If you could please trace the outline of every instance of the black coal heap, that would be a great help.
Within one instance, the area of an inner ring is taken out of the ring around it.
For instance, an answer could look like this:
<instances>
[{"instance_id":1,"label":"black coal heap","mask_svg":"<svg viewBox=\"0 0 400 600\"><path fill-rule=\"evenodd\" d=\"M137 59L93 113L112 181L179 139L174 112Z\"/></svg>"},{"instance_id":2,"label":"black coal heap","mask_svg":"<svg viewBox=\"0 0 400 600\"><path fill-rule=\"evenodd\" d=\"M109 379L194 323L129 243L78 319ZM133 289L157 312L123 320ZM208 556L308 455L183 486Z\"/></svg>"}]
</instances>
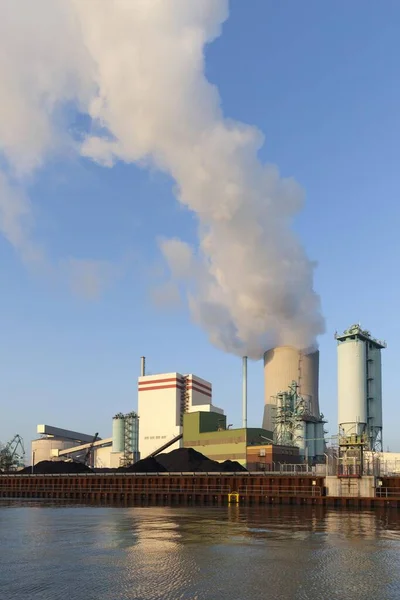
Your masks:
<instances>
[{"instance_id":1,"label":"black coal heap","mask_svg":"<svg viewBox=\"0 0 400 600\"><path fill-rule=\"evenodd\" d=\"M89 473L93 471L90 468L82 463L78 462L56 461L41 461L34 465L33 470L33 474L52 474L85 473ZM29 466L22 470L17 473L19 474L28 474L32 473L32 467Z\"/></svg>"},{"instance_id":2,"label":"black coal heap","mask_svg":"<svg viewBox=\"0 0 400 600\"><path fill-rule=\"evenodd\" d=\"M161 454L155 457L150 457L143 459L128 467L116 469L95 469L96 472L123 472L140 473L187 472L241 472L247 470L241 465L235 461L228 460L221 463L213 460L192 448L180 448L167 453ZM54 461L42 461L34 465L33 473L38 474L57 474L80 473L89 473L94 471L92 469L80 462ZM32 473L32 467L27 467L18 472L20 474L28 474Z\"/></svg>"},{"instance_id":3,"label":"black coal heap","mask_svg":"<svg viewBox=\"0 0 400 600\"><path fill-rule=\"evenodd\" d=\"M235 461L226 461L222 463L212 460L192 448L180 448L164 454L157 455L157 461L169 472L219 472L246 471L245 468Z\"/></svg>"},{"instance_id":4,"label":"black coal heap","mask_svg":"<svg viewBox=\"0 0 400 600\"><path fill-rule=\"evenodd\" d=\"M119 469L119 471L129 472L144 473L150 473L165 472L167 471L154 457L151 457L140 460L129 467Z\"/></svg>"}]
</instances>

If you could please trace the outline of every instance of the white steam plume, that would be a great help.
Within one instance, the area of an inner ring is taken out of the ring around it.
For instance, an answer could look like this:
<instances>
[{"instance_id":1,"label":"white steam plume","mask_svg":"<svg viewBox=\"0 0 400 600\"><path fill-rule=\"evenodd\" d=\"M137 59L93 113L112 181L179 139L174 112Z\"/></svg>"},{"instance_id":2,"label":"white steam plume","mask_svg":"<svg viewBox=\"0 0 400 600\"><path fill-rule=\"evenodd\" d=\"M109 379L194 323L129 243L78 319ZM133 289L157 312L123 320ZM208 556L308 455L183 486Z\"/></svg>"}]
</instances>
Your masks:
<instances>
[{"instance_id":1,"label":"white steam plume","mask_svg":"<svg viewBox=\"0 0 400 600\"><path fill-rule=\"evenodd\" d=\"M46 149L55 138L47 127L51 123L53 134L58 131L48 116L58 103L73 99L90 114L95 125L100 125L108 134L88 136L81 147L81 154L109 167L118 160L148 164L170 174L175 181L179 201L198 216L199 244L195 251L180 240L164 241L161 247L173 274L187 285L190 307L195 320L207 331L212 342L231 352L257 357L271 344L291 344L301 347L309 347L324 329L319 300L313 289L313 266L291 228L293 216L302 206L302 191L292 179L281 179L276 167L263 165L256 156L263 143L263 136L257 129L224 118L217 89L207 81L204 71L204 46L218 36L228 13L228 0L117 0L102 2L95 0L38 0L34 4L36 13L45 12L47 27L56 26L53 38L42 41L35 30L32 34L42 50L40 57L41 88L35 91L34 107ZM25 113L24 99L31 85L37 86L25 64L18 63L13 75L17 98ZM6 157L13 162L12 135L3 135L8 126L0 121L0 143L9 140ZM19 139L32 139L32 124L28 113ZM12 2L5 0L1 8L12 10ZM28 165L34 164L34 158L28 152ZM18 15L23 14L20 1Z\"/></svg>"}]
</instances>

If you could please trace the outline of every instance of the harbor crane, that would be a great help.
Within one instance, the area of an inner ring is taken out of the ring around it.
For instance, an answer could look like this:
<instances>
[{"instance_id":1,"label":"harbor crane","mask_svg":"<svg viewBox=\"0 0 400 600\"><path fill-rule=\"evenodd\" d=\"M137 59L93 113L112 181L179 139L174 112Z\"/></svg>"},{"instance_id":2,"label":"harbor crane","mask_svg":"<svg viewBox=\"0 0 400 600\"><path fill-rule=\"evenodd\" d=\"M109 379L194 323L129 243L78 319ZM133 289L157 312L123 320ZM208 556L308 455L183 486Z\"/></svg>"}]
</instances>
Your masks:
<instances>
[{"instance_id":1,"label":"harbor crane","mask_svg":"<svg viewBox=\"0 0 400 600\"><path fill-rule=\"evenodd\" d=\"M16 434L11 441L8 442L4 447L0 449L0 469L4 471L10 471L15 470L19 467L23 465L24 460L25 456L25 452L24 443L22 437L18 434Z\"/></svg>"}]
</instances>

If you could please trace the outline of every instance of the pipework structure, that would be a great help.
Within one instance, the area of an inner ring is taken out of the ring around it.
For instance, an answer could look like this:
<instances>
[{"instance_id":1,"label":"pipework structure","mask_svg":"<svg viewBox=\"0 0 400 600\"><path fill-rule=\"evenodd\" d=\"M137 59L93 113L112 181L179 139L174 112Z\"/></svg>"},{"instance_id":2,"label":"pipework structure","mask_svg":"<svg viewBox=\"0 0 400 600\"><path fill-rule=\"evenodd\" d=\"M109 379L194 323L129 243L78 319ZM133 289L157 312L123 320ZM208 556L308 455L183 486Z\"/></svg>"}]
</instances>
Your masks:
<instances>
[{"instance_id":1,"label":"pipework structure","mask_svg":"<svg viewBox=\"0 0 400 600\"><path fill-rule=\"evenodd\" d=\"M359 324L354 324L340 335L336 333L338 364L338 417L339 435L343 437L362 436L367 450L378 451L383 451L383 440L382 431L383 427L382 412L382 375L381 350L386 348L386 343L372 337L368 330L363 330Z\"/></svg>"},{"instance_id":2,"label":"pipework structure","mask_svg":"<svg viewBox=\"0 0 400 600\"><path fill-rule=\"evenodd\" d=\"M273 432L274 443L281 446L297 446L299 449L299 453L305 461L310 462L322 460L325 453L325 434L324 427L325 421L322 413L317 417L314 413L309 399L301 396L298 392L299 387L296 381L293 381L286 391L279 392L274 399L273 416L274 427Z\"/></svg>"},{"instance_id":3,"label":"pipework structure","mask_svg":"<svg viewBox=\"0 0 400 600\"><path fill-rule=\"evenodd\" d=\"M264 407L263 428L270 431L274 429L277 401L278 395L289 388L293 381L297 384L297 393L308 402L310 414L318 420L320 415L319 406L319 350L302 350L289 346L279 346L264 353Z\"/></svg>"}]
</instances>

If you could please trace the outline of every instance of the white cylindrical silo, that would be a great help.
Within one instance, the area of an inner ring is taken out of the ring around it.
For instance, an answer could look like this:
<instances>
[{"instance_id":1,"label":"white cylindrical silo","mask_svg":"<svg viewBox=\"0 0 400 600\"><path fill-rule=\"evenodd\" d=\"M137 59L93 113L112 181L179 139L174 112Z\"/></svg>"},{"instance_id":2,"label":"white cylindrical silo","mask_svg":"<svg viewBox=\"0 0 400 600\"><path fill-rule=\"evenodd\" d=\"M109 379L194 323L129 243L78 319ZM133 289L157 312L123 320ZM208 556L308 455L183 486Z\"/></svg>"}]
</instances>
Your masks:
<instances>
[{"instance_id":1,"label":"white cylindrical silo","mask_svg":"<svg viewBox=\"0 0 400 600\"><path fill-rule=\"evenodd\" d=\"M299 453L302 458L305 458L306 455L307 439L306 422L301 420L296 424L295 439L295 444L299 449Z\"/></svg>"},{"instance_id":2,"label":"white cylindrical silo","mask_svg":"<svg viewBox=\"0 0 400 600\"><path fill-rule=\"evenodd\" d=\"M306 434L307 440L308 456L309 460L314 458L316 454L315 449L315 423L313 422L307 422L306 425Z\"/></svg>"},{"instance_id":3,"label":"white cylindrical silo","mask_svg":"<svg viewBox=\"0 0 400 600\"><path fill-rule=\"evenodd\" d=\"M360 435L365 432L367 421L367 389L366 360L366 343L362 340L358 338L353 339L347 338L346 340L338 344L338 415L339 429L346 435Z\"/></svg>"},{"instance_id":4,"label":"white cylindrical silo","mask_svg":"<svg viewBox=\"0 0 400 600\"><path fill-rule=\"evenodd\" d=\"M319 417L318 385L319 379L319 350L310 353L288 346L282 346L267 351L264 355L264 390L265 396L264 400L265 404L264 411L263 428L272 431L274 430L275 398L278 393L287 391L294 380L298 386L297 392L301 396L305 396L309 400L311 416Z\"/></svg>"},{"instance_id":5,"label":"white cylindrical silo","mask_svg":"<svg viewBox=\"0 0 400 600\"><path fill-rule=\"evenodd\" d=\"M125 419L123 414L119 413L119 414L115 415L113 419L112 430L112 452L124 452L125 434Z\"/></svg>"}]
</instances>

